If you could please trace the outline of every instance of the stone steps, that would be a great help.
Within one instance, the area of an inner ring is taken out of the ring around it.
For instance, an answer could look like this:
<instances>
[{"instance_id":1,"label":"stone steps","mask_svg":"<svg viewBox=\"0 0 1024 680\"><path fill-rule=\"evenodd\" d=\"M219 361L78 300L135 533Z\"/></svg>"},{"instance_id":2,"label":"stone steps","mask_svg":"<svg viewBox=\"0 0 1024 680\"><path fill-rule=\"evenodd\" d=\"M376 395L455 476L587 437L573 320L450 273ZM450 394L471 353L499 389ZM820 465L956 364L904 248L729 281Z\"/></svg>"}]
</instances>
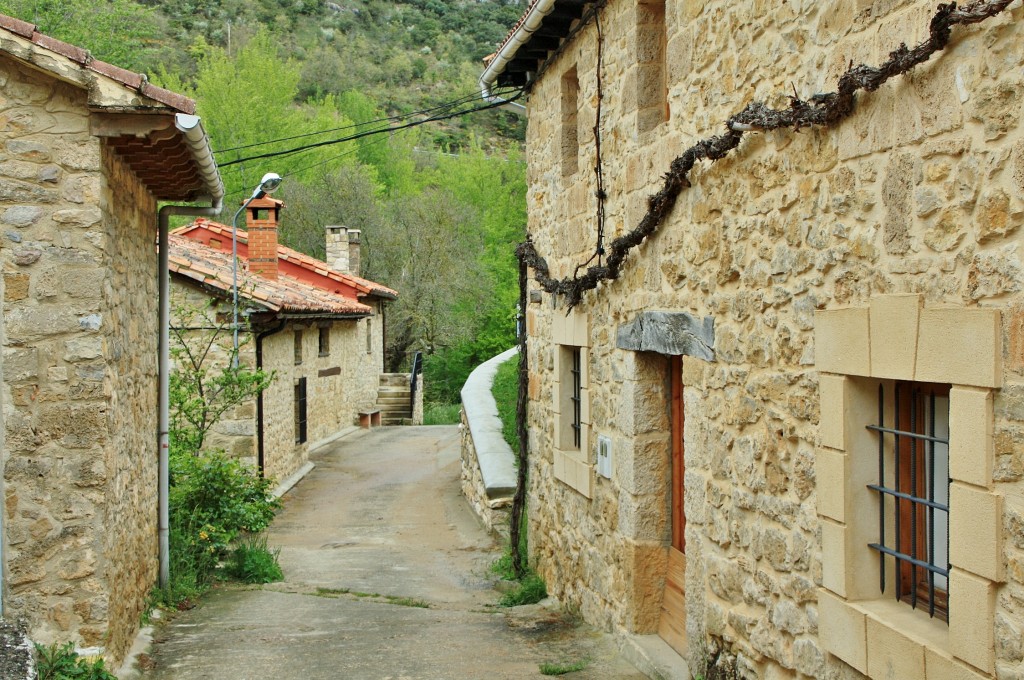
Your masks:
<instances>
[{"instance_id":1,"label":"stone steps","mask_svg":"<svg viewBox=\"0 0 1024 680\"><path fill-rule=\"evenodd\" d=\"M377 407L380 411L382 425L407 425L411 422L410 399L411 392L409 382L409 375L404 373L380 374L380 383L378 394Z\"/></svg>"}]
</instances>

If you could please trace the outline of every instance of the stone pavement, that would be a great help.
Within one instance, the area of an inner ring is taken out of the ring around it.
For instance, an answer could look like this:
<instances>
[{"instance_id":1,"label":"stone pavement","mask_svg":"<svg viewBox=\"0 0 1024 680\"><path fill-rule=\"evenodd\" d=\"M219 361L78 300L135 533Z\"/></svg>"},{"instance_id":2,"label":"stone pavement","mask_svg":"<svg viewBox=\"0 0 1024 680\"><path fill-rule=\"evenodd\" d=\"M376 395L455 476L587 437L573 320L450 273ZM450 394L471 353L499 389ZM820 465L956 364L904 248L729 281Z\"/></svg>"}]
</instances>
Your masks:
<instances>
[{"instance_id":1,"label":"stone pavement","mask_svg":"<svg viewBox=\"0 0 1024 680\"><path fill-rule=\"evenodd\" d=\"M196 609L180 614L157 631L151 655L156 667L143 674L147 680L233 679L320 680L520 679L541 677L538 664L589 661L585 670L564 676L569 678L641 680L644 676L620 657L612 637L575 622L559 611L541 607L495 608L498 594L487 568L501 550L482 528L459 491L459 439L456 427L439 427L391 427L353 434L322 449L312 457L317 467L285 497L285 506L270 531L270 545L280 547L286 582L260 587L224 586L207 595Z\"/></svg>"}]
</instances>

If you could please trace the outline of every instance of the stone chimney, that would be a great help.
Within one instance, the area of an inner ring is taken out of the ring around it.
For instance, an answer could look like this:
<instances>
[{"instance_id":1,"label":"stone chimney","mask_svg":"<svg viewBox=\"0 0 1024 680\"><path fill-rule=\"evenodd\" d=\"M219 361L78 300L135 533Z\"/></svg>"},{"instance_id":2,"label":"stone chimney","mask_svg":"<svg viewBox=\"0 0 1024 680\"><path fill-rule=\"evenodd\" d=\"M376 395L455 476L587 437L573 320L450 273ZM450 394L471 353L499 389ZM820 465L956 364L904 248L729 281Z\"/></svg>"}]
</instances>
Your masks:
<instances>
[{"instance_id":1,"label":"stone chimney","mask_svg":"<svg viewBox=\"0 0 1024 680\"><path fill-rule=\"evenodd\" d=\"M360 252L361 230L355 229L348 229L348 262L349 268L347 272L355 276L360 276Z\"/></svg>"},{"instance_id":2,"label":"stone chimney","mask_svg":"<svg viewBox=\"0 0 1024 680\"><path fill-rule=\"evenodd\" d=\"M277 251L278 241L277 234L280 211L284 206L283 202L267 197L250 201L246 211L246 223L248 234L248 249L249 271L272 280L278 280L278 255Z\"/></svg>"},{"instance_id":3,"label":"stone chimney","mask_svg":"<svg viewBox=\"0 0 1024 680\"><path fill-rule=\"evenodd\" d=\"M348 272L349 262L348 231L344 226L326 226L326 264L333 270L344 272Z\"/></svg>"},{"instance_id":4,"label":"stone chimney","mask_svg":"<svg viewBox=\"0 0 1024 680\"><path fill-rule=\"evenodd\" d=\"M349 229L343 226L327 226L326 231L326 262L331 269L356 276L360 276L360 250L361 230L355 229Z\"/></svg>"}]
</instances>

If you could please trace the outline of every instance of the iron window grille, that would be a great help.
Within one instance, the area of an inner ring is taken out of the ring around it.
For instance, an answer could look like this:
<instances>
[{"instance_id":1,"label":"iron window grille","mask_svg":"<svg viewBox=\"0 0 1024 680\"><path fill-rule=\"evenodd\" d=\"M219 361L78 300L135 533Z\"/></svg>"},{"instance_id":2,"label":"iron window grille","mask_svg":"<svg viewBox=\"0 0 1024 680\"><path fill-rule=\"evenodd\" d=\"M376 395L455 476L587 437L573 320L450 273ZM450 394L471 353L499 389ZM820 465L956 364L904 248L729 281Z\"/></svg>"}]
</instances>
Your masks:
<instances>
[{"instance_id":1,"label":"iron window grille","mask_svg":"<svg viewBox=\"0 0 1024 680\"><path fill-rule=\"evenodd\" d=\"M573 412L572 423L573 439L574 447L578 449L581 447L581 429L582 425L581 416L581 399L582 395L581 366L581 357L582 351L578 348L572 349L572 366L571 370L572 380L572 394L571 399Z\"/></svg>"},{"instance_id":2,"label":"iron window grille","mask_svg":"<svg viewBox=\"0 0 1024 680\"><path fill-rule=\"evenodd\" d=\"M295 432L295 441L298 445L307 441L307 379L304 377L297 380L294 387L294 410Z\"/></svg>"},{"instance_id":3,"label":"iron window grille","mask_svg":"<svg viewBox=\"0 0 1024 680\"><path fill-rule=\"evenodd\" d=\"M868 488L878 493L879 511L879 541L868 545L879 553L880 591L886 592L886 557L895 560L895 594L897 599L927 610L930 616L948 621L949 531L949 417L948 386L895 383L892 427L885 425L885 393L880 384L878 396L878 423L866 428L878 434L878 484L869 484ZM886 484L887 441L891 441L892 487ZM888 498L894 511L891 523L887 523L886 510ZM886 539L887 525L893 528L893 546L888 545Z\"/></svg>"}]
</instances>

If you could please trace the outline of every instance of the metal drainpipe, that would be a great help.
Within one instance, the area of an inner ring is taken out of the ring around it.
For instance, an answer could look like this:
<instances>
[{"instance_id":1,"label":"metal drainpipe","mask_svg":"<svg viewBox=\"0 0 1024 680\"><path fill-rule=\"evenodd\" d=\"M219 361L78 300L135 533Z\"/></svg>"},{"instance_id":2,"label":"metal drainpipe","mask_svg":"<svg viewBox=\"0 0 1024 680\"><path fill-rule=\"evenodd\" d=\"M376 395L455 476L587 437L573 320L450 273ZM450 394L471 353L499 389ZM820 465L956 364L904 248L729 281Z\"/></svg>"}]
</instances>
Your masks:
<instances>
[{"instance_id":1,"label":"metal drainpipe","mask_svg":"<svg viewBox=\"0 0 1024 680\"><path fill-rule=\"evenodd\" d=\"M159 284L159 380L158 469L158 494L159 582L161 589L169 585L169 433L169 318L170 314L169 267L169 219L172 215L201 216L214 217L222 211L223 197L216 197L210 207L199 207L175 205L162 206L158 212L159 248L158 278Z\"/></svg>"},{"instance_id":2,"label":"metal drainpipe","mask_svg":"<svg viewBox=\"0 0 1024 680\"><path fill-rule=\"evenodd\" d=\"M261 477L265 475L264 467L265 463L264 438L263 430L264 420L264 390L257 395L257 461ZM281 319L279 323L276 327L256 334L255 352L256 356L256 365L257 369L262 369L263 365L263 342L264 338L277 333L284 329L287 323L286 319Z\"/></svg>"}]
</instances>

